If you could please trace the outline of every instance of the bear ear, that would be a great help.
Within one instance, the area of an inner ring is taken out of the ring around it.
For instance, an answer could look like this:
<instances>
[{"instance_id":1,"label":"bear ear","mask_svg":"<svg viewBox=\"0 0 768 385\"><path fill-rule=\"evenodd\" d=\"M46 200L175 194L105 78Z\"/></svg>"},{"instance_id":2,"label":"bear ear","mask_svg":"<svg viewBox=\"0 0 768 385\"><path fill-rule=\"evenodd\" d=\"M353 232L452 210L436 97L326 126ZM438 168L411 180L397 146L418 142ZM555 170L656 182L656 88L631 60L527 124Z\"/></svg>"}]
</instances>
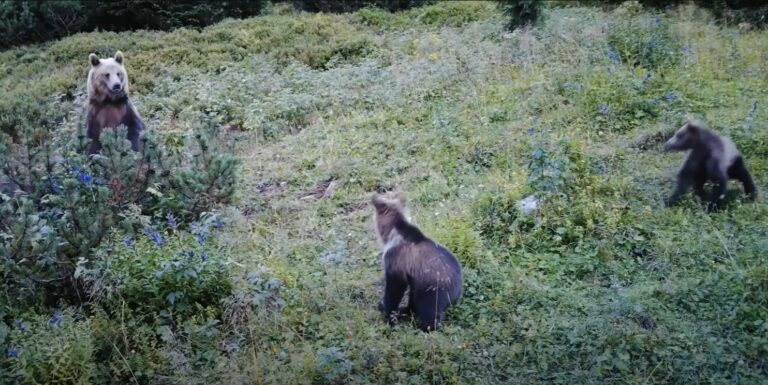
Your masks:
<instances>
[{"instance_id":1,"label":"bear ear","mask_svg":"<svg viewBox=\"0 0 768 385\"><path fill-rule=\"evenodd\" d=\"M385 199L381 195L377 193L373 193L370 200L371 204L373 205L377 212L381 213L382 212L386 210L388 205Z\"/></svg>"},{"instance_id":2,"label":"bear ear","mask_svg":"<svg viewBox=\"0 0 768 385\"><path fill-rule=\"evenodd\" d=\"M114 59L117 63L122 64L123 64L123 54L121 51L117 51L114 57Z\"/></svg>"},{"instance_id":3,"label":"bear ear","mask_svg":"<svg viewBox=\"0 0 768 385\"><path fill-rule=\"evenodd\" d=\"M93 53L92 52L89 56L89 60L92 66L95 67L99 65L100 63L100 59Z\"/></svg>"},{"instance_id":4,"label":"bear ear","mask_svg":"<svg viewBox=\"0 0 768 385\"><path fill-rule=\"evenodd\" d=\"M693 134L698 133L701 129L701 125L699 122L695 121L689 121L686 125L686 127L688 132Z\"/></svg>"}]
</instances>

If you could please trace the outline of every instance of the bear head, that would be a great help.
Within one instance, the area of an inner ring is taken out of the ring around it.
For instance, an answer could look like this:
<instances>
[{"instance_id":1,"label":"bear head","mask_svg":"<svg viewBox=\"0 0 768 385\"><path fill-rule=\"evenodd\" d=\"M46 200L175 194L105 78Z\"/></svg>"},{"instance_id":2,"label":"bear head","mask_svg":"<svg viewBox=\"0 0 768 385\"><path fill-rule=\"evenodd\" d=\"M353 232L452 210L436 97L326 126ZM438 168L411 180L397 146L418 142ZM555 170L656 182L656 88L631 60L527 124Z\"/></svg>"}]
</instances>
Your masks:
<instances>
[{"instance_id":1,"label":"bear head","mask_svg":"<svg viewBox=\"0 0 768 385\"><path fill-rule=\"evenodd\" d=\"M91 53L89 57L91 68L89 73L87 86L89 99L92 101L103 102L107 100L118 100L124 98L128 95L128 80L127 73L124 66L124 61L122 52L118 51L113 58L99 59L95 54Z\"/></svg>"},{"instance_id":2,"label":"bear head","mask_svg":"<svg viewBox=\"0 0 768 385\"><path fill-rule=\"evenodd\" d=\"M685 151L693 148L700 140L700 134L705 128L700 122L694 121L689 121L679 128L672 137L665 143L664 148L667 151Z\"/></svg>"}]
</instances>

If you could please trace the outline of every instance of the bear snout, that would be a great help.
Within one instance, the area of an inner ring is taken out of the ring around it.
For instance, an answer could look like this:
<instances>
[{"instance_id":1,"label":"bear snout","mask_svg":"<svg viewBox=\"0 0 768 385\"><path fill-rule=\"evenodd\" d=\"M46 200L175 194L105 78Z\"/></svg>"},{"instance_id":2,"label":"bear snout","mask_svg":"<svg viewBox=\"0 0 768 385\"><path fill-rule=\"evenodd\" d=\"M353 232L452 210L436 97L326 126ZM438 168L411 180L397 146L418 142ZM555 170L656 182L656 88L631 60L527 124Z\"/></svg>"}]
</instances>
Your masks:
<instances>
[{"instance_id":1,"label":"bear snout","mask_svg":"<svg viewBox=\"0 0 768 385\"><path fill-rule=\"evenodd\" d=\"M111 86L111 90L114 92L117 92L121 90L122 89L122 85L120 83L116 83Z\"/></svg>"}]
</instances>

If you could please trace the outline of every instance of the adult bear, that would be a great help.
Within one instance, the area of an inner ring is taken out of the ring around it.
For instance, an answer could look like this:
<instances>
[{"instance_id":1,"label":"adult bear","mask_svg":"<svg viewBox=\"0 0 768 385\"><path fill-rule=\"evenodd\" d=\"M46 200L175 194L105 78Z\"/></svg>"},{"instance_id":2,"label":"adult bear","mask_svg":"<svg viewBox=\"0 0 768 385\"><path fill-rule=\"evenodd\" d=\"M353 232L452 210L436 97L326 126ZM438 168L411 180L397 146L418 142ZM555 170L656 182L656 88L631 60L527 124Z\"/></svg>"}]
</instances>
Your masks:
<instances>
[{"instance_id":1,"label":"adult bear","mask_svg":"<svg viewBox=\"0 0 768 385\"><path fill-rule=\"evenodd\" d=\"M127 138L130 142L133 151L139 151L139 137L145 126L143 121L128 97L128 91L129 85L127 73L124 66L124 60L122 52L118 51L113 58L100 59L93 53L89 55L89 60L92 66L88 75L87 88L89 103L87 117L87 136L92 140L88 151L88 155L97 153L101 150L100 135L104 128L115 128L121 125L125 125L127 129Z\"/></svg>"}]
</instances>

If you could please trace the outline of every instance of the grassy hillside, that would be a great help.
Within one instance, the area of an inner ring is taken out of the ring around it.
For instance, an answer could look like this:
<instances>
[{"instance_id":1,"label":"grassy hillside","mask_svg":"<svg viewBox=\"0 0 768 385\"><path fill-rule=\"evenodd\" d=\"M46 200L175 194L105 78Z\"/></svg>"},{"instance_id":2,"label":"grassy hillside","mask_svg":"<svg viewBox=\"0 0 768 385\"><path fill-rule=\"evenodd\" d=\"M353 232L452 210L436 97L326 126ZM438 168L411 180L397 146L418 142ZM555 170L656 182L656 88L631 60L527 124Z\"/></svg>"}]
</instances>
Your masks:
<instances>
[{"instance_id":1,"label":"grassy hillside","mask_svg":"<svg viewBox=\"0 0 768 385\"><path fill-rule=\"evenodd\" d=\"M65 309L66 335L33 330L27 341L92 341L95 350L124 337L126 349L101 360L99 353L80 352L94 362L91 382L157 383L382 384L539 384L764 383L768 381L768 205L735 201L723 212L707 215L693 197L677 208L662 207L684 155L662 153L661 143L688 116L700 118L732 138L743 153L762 194L768 192L768 33L716 26L704 11L687 6L665 12L576 8L548 9L544 26L505 33L503 16L488 2L449 3L393 14L369 9L346 15L304 14L278 8L263 17L224 22L199 31L104 33L79 34L53 43L0 52L0 130L10 134L20 119L56 123L62 135L73 135L78 123L90 51L105 56L124 51L135 104L153 130L164 136L189 129L202 112L242 132L238 150L243 163L239 203L224 210L232 223L221 237L235 285L264 288L247 306L236 300L226 301L223 319L201 312L166 328L157 314L134 320L107 318L89 307ZM390 329L375 308L381 291L381 273L367 193L394 189L406 191L413 220L431 237L455 252L465 269L464 299L449 312L444 330L426 335L409 323ZM537 216L521 216L515 202L534 193L545 203ZM15 308L13 317L45 325L49 316Z\"/></svg>"}]
</instances>

